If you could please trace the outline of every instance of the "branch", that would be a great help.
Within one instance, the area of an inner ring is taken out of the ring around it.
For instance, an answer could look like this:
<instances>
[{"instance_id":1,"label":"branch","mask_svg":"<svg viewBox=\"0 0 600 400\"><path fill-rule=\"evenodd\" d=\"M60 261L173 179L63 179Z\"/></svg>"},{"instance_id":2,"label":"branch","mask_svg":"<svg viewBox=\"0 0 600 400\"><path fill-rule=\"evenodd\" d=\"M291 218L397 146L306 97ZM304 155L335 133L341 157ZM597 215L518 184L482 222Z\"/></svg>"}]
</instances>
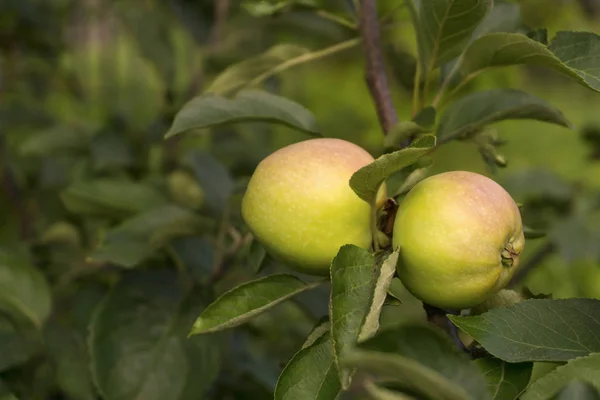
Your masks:
<instances>
[{"instance_id":1,"label":"branch","mask_svg":"<svg viewBox=\"0 0 600 400\"><path fill-rule=\"evenodd\" d=\"M532 256L520 267L511 280L508 285L508 287L514 287L520 283L528 275L531 270L537 266L556 250L556 247L553 242L549 241L540 246Z\"/></svg>"},{"instance_id":2,"label":"branch","mask_svg":"<svg viewBox=\"0 0 600 400\"><path fill-rule=\"evenodd\" d=\"M360 24L361 33L364 40L364 46L366 57L366 81L375 104L376 109L381 126L385 135L398 121L398 117L393 103L384 65L377 11L376 0L363 0L361 5Z\"/></svg>"}]
</instances>

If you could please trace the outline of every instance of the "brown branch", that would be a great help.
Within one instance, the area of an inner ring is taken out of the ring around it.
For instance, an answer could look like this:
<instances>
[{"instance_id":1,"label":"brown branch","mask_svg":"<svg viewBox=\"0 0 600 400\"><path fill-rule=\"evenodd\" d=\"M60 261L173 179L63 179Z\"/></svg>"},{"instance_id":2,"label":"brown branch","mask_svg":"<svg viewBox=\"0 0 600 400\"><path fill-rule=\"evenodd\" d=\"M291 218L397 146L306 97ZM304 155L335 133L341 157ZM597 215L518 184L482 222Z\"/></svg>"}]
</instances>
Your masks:
<instances>
[{"instance_id":1,"label":"brown branch","mask_svg":"<svg viewBox=\"0 0 600 400\"><path fill-rule=\"evenodd\" d=\"M363 0L361 5L360 22L360 28L363 39L364 47L366 58L366 80L372 97L374 101L379 120L384 133L387 134L392 127L398 122L398 116L394 106L388 81L385 69L380 38L380 33L377 10L376 0Z\"/></svg>"},{"instance_id":2,"label":"brown branch","mask_svg":"<svg viewBox=\"0 0 600 400\"><path fill-rule=\"evenodd\" d=\"M515 287L524 280L529 273L533 269L541 263L550 255L556 250L556 247L552 241L549 241L539 247L533 255L520 267L511 280L508 285L508 287Z\"/></svg>"}]
</instances>

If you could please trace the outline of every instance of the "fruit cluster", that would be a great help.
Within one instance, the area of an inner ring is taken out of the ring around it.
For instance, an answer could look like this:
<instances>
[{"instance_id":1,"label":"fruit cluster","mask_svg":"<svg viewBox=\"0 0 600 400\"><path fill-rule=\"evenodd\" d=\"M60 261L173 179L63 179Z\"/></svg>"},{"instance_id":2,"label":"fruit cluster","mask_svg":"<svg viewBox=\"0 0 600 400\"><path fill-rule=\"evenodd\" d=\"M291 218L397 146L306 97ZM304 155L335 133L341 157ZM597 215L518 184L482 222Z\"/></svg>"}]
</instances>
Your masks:
<instances>
[{"instance_id":1,"label":"fruit cluster","mask_svg":"<svg viewBox=\"0 0 600 400\"><path fill-rule=\"evenodd\" d=\"M409 291L428 304L442 308L463 309L481 304L506 286L519 264L519 258L524 246L524 236L519 208L511 197L498 183L482 175L464 171L452 171L431 176L416 184L400 203L395 217L391 244L399 253L397 274ZM280 149L261 161L250 180L242 204L242 216L257 240L263 244L272 257L301 272L316 275L328 275L331 262L342 245L351 244L367 249L372 246L374 231L372 206L357 196L349 184L350 177L359 169L375 161L369 153L355 144L339 139L323 138L303 141ZM375 207L381 208L387 199L387 191L384 183L379 190Z\"/></svg>"}]
</instances>

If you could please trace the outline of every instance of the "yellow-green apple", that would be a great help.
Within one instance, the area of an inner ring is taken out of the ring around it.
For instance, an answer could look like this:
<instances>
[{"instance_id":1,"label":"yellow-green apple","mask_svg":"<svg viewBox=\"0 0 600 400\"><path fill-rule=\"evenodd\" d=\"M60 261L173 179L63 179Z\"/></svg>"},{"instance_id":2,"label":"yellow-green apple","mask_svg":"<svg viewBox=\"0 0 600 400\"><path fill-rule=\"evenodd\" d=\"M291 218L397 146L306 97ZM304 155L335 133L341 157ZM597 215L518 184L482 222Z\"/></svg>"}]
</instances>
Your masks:
<instances>
[{"instance_id":1,"label":"yellow-green apple","mask_svg":"<svg viewBox=\"0 0 600 400\"><path fill-rule=\"evenodd\" d=\"M350 177L360 168L374 161L373 157L364 149L348 141L332 138L317 138L294 143L276 151L261 161L252 175L242 201L242 216L250 230L272 256L298 271L314 275L328 275L330 263L342 245L351 244L368 249L372 242L371 222L372 214L371 205L357 196L349 185ZM381 207L386 198L385 184L381 186L375 206Z\"/></svg>"},{"instance_id":2,"label":"yellow-green apple","mask_svg":"<svg viewBox=\"0 0 600 400\"><path fill-rule=\"evenodd\" d=\"M519 259L524 247L524 236L519 208L506 190L492 179L479 174L463 171L451 171L429 177L417 184L406 196L399 206L394 222L393 237L393 247L401 249L397 270L399 277L410 292L425 302L439 308L454 309L470 308L484 302L506 286L519 264Z\"/></svg>"}]
</instances>

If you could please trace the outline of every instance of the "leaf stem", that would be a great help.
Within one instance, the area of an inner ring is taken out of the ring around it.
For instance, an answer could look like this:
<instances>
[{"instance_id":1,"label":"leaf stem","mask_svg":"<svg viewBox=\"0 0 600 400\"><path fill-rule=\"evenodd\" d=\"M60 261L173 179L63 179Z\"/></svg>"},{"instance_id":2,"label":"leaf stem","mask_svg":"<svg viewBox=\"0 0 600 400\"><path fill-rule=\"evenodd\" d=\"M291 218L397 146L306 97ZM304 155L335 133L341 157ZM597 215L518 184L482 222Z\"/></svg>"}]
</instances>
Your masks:
<instances>
[{"instance_id":1,"label":"leaf stem","mask_svg":"<svg viewBox=\"0 0 600 400\"><path fill-rule=\"evenodd\" d=\"M353 47L356 46L362 42L362 38L354 38L320 50L308 53L302 55L286 61L278 65L274 68L258 76L251 81L247 86L255 86L272 76L282 72L297 65L323 58L328 56Z\"/></svg>"},{"instance_id":2,"label":"leaf stem","mask_svg":"<svg viewBox=\"0 0 600 400\"><path fill-rule=\"evenodd\" d=\"M442 97L445 93L452 80L457 73L460 69L462 62L463 56L461 55L456 62L448 75L444 80L437 93L432 103L432 106L437 108L438 104Z\"/></svg>"},{"instance_id":3,"label":"leaf stem","mask_svg":"<svg viewBox=\"0 0 600 400\"><path fill-rule=\"evenodd\" d=\"M377 220L377 206L376 208L377 197L375 197L371 204L371 230L373 242L374 251L377 252L379 249L379 241L377 235L378 231Z\"/></svg>"},{"instance_id":4,"label":"leaf stem","mask_svg":"<svg viewBox=\"0 0 600 400\"><path fill-rule=\"evenodd\" d=\"M416 71L414 82L412 101L412 117L414 118L420 110L419 101L420 103L420 94L421 78L422 72L421 63L417 62Z\"/></svg>"},{"instance_id":5,"label":"leaf stem","mask_svg":"<svg viewBox=\"0 0 600 400\"><path fill-rule=\"evenodd\" d=\"M352 22L347 20L344 18L333 13L331 13L325 10L323 10L319 9L315 14L322 18L338 24L349 29L353 30L357 30L358 28L356 24Z\"/></svg>"}]
</instances>

